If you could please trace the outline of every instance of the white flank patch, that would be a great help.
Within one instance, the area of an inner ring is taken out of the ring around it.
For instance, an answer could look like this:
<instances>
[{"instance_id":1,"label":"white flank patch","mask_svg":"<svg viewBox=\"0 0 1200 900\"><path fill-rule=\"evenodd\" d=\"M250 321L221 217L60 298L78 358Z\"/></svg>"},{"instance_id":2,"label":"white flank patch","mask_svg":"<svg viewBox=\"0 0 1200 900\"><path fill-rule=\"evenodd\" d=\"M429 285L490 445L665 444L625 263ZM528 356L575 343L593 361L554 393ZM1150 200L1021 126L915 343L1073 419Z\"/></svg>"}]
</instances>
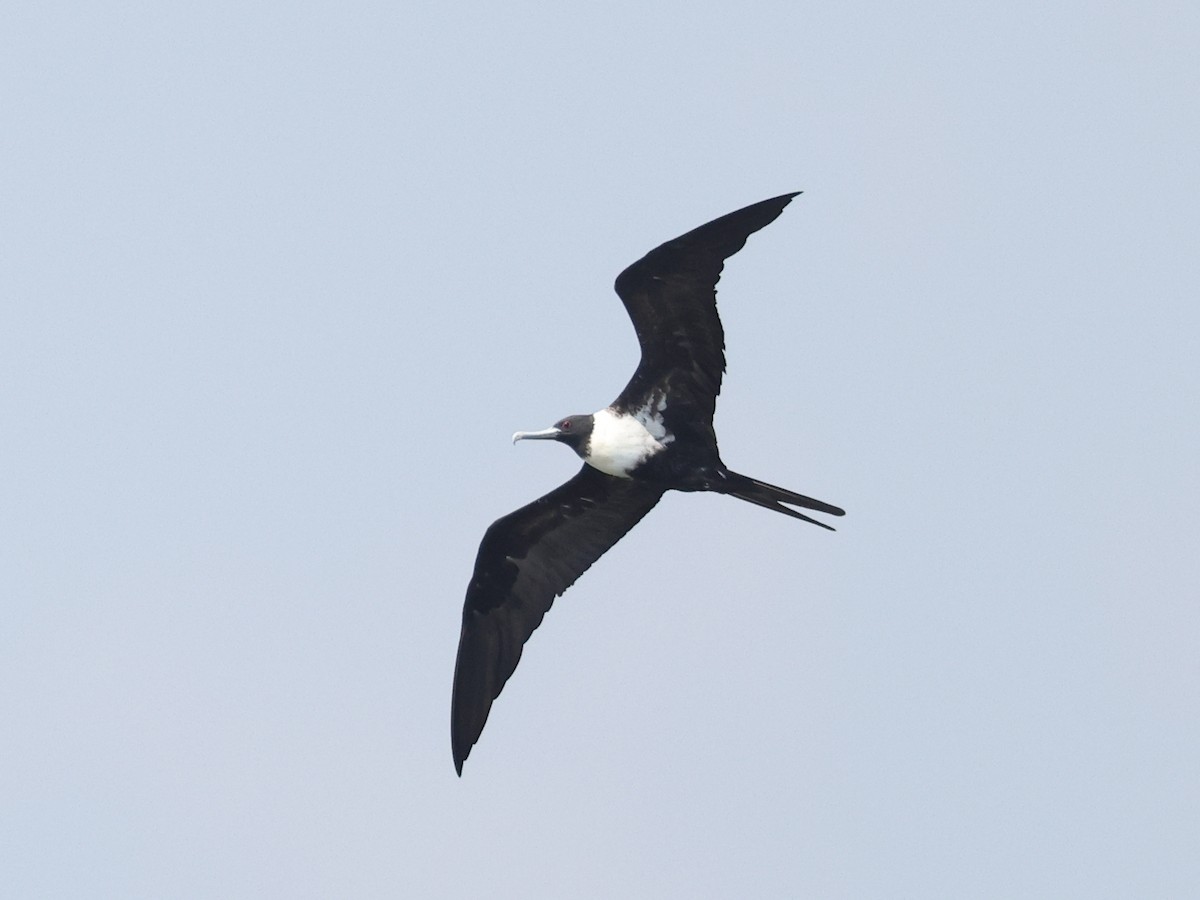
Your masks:
<instances>
[{"instance_id":1,"label":"white flank patch","mask_svg":"<svg viewBox=\"0 0 1200 900\"><path fill-rule=\"evenodd\" d=\"M664 438L661 442L641 420L641 416L618 415L610 407L594 413L592 431L590 436L588 464L601 471L617 477L629 477L629 472L654 454L663 450L668 438L659 416L654 423Z\"/></svg>"},{"instance_id":2,"label":"white flank patch","mask_svg":"<svg viewBox=\"0 0 1200 900\"><path fill-rule=\"evenodd\" d=\"M647 404L634 413L634 418L658 441L665 445L671 443L675 436L667 431L661 414L667 407L665 392L652 394Z\"/></svg>"}]
</instances>

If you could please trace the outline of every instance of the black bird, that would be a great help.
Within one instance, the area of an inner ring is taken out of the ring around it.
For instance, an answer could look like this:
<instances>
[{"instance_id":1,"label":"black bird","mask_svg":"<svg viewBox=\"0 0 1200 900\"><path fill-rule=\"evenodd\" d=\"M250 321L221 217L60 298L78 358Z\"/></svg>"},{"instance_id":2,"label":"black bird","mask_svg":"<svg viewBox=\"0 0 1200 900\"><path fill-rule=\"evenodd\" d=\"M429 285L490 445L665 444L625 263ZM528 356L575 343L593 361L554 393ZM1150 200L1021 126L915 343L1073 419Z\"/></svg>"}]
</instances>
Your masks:
<instances>
[{"instance_id":1,"label":"black bird","mask_svg":"<svg viewBox=\"0 0 1200 900\"><path fill-rule=\"evenodd\" d=\"M741 249L750 235L774 221L797 193L766 200L718 218L656 248L619 274L614 286L634 324L641 349L641 361L627 386L610 406L591 415L571 415L546 430L514 433L513 440L542 439L566 443L585 461L579 473L550 493L492 523L483 537L466 595L452 696L452 752L458 773L480 735L492 704L517 666L524 645L555 600L656 505L666 491L716 491L834 530L789 506L842 516L841 508L729 471L720 459L712 420L725 366L723 329L716 308L716 285L726 259Z\"/></svg>"}]
</instances>

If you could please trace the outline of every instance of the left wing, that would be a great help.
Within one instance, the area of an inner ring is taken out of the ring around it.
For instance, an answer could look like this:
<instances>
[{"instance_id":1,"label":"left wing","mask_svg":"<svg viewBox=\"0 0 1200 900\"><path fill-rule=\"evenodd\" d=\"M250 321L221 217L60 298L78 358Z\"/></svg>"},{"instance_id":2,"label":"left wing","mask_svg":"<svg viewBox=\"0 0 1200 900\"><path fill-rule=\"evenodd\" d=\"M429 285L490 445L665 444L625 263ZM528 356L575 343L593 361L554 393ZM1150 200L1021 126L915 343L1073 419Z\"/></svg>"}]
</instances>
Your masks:
<instances>
[{"instance_id":1,"label":"left wing","mask_svg":"<svg viewBox=\"0 0 1200 900\"><path fill-rule=\"evenodd\" d=\"M488 528L480 545L473 574L467 590L453 688L451 720L452 749L457 773L481 734L493 701L517 666L524 645L554 601L656 505L665 490L640 481L609 476L585 464L575 476L545 496L497 520Z\"/></svg>"}]
</instances>

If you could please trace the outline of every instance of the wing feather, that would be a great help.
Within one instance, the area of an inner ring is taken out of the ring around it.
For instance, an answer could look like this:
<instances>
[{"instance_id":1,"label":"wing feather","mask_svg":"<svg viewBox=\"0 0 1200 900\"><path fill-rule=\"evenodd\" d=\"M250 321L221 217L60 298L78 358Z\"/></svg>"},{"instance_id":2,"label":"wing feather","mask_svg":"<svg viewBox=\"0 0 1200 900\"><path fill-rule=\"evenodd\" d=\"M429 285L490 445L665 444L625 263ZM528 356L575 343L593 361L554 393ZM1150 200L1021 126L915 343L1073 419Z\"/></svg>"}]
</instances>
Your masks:
<instances>
[{"instance_id":1,"label":"wing feather","mask_svg":"<svg viewBox=\"0 0 1200 900\"><path fill-rule=\"evenodd\" d=\"M725 260L739 251L752 234L774 221L797 193L791 193L760 202L721 217L661 245L622 271L614 285L634 325L642 351L641 363L614 405L626 410L637 409L656 395L670 397L672 424L712 431L711 423L725 368L724 334L716 306L716 288Z\"/></svg>"},{"instance_id":2,"label":"wing feather","mask_svg":"<svg viewBox=\"0 0 1200 900\"><path fill-rule=\"evenodd\" d=\"M453 689L451 723L453 756L458 773L481 733L492 704L518 664L524 645L556 599L655 506L664 490L642 482L609 476L585 464L575 476L543 497L495 521L484 534L466 595Z\"/></svg>"}]
</instances>

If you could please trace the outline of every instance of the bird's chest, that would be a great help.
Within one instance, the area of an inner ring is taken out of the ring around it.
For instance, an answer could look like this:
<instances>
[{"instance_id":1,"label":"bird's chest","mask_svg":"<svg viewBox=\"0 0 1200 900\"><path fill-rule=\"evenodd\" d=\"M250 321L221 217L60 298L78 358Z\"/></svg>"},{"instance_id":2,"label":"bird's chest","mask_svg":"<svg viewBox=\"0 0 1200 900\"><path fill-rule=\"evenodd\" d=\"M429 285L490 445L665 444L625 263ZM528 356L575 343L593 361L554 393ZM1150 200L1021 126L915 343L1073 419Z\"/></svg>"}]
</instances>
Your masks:
<instances>
[{"instance_id":1,"label":"bird's chest","mask_svg":"<svg viewBox=\"0 0 1200 900\"><path fill-rule=\"evenodd\" d=\"M591 466L607 474L618 477L630 477L631 472L655 455L666 449L667 440L660 441L635 417L606 409L594 414L593 427L588 442L585 460Z\"/></svg>"}]
</instances>

